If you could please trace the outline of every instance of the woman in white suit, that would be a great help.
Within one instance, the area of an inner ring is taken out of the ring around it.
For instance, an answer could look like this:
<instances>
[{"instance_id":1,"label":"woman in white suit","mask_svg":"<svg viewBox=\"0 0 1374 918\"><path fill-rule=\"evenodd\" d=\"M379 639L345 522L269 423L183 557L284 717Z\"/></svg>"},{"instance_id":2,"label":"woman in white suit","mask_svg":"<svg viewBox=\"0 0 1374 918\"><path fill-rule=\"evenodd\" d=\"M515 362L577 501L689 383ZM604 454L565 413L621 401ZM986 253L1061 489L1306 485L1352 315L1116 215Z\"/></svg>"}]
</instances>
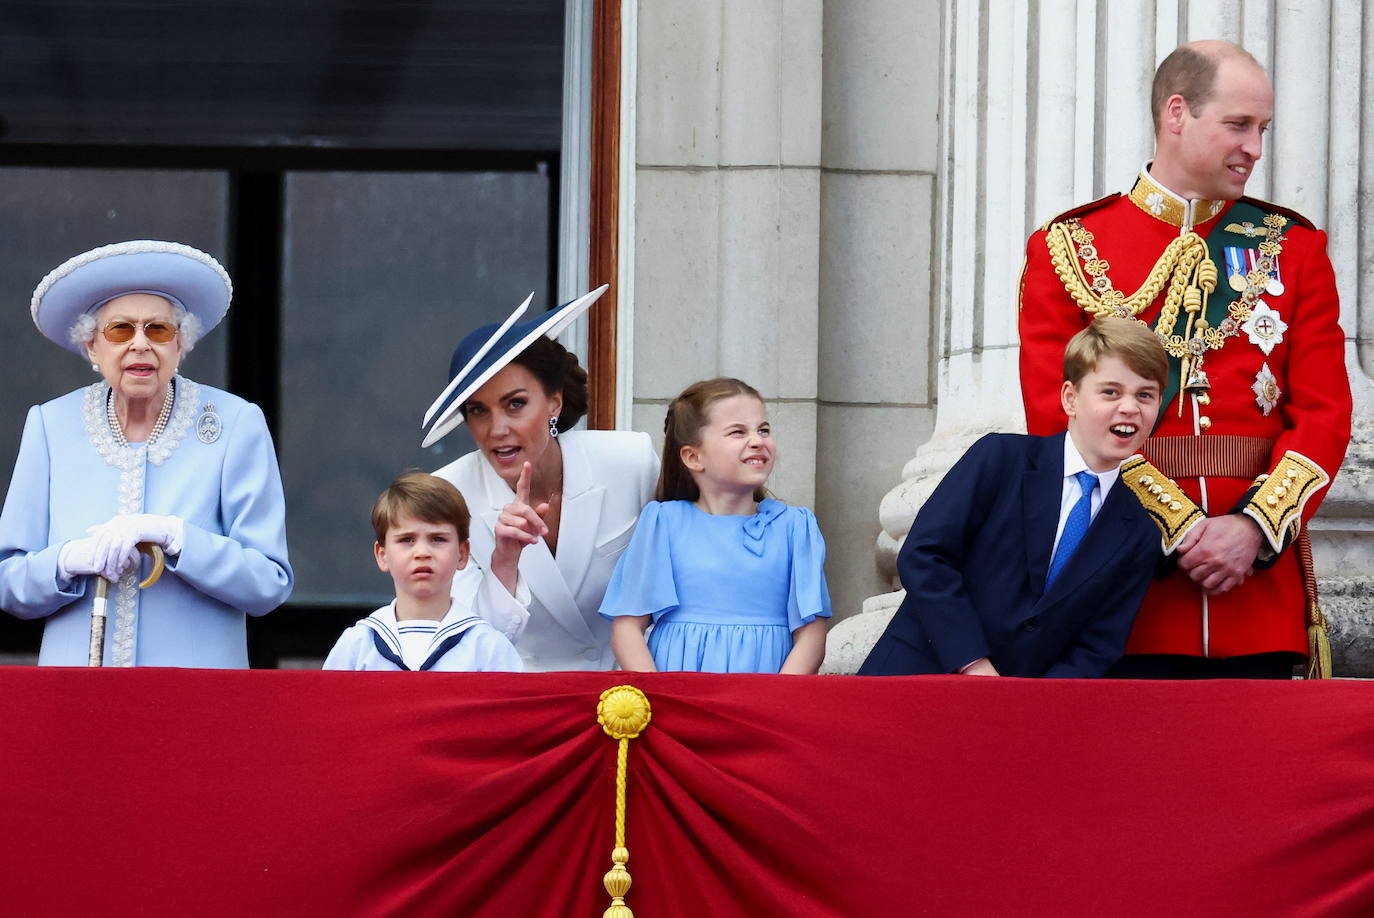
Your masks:
<instances>
[{"instance_id":1,"label":"woman in white suit","mask_svg":"<svg viewBox=\"0 0 1374 918\"><path fill-rule=\"evenodd\" d=\"M472 515L471 556L464 583L456 581L455 590L471 590L476 567L498 574L518 556L517 598L528 607L528 616L520 619L493 617L493 624L514 640L528 671L603 670L613 666L609 624L597 612L618 558L631 539L639 513L653 495L660 464L648 435L639 432L569 430L585 415L588 403L587 375L574 356L551 338L586 310L605 291L605 286L577 300L525 322L517 322L529 304L529 299L504 323L478 329L462 340L452 359L449 385L426 415L426 447L466 421L479 448L435 472L462 491Z\"/></svg>"}]
</instances>

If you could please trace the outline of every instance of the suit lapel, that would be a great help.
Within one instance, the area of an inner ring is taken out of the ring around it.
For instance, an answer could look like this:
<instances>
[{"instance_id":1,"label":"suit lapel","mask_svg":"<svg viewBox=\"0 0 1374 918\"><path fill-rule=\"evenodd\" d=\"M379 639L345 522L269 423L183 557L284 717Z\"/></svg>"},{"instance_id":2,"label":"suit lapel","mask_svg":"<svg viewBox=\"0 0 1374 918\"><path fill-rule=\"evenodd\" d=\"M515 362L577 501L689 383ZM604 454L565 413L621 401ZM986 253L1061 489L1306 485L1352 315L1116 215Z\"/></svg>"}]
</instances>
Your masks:
<instances>
[{"instance_id":1,"label":"suit lapel","mask_svg":"<svg viewBox=\"0 0 1374 918\"><path fill-rule=\"evenodd\" d=\"M1023 507L1024 543L1027 551L1026 568L1032 593L1038 595L1043 591L1050 561L1062 498L1064 434L1041 439L1039 450L1031 454L1024 474L1022 495Z\"/></svg>"},{"instance_id":2,"label":"suit lapel","mask_svg":"<svg viewBox=\"0 0 1374 918\"><path fill-rule=\"evenodd\" d=\"M533 598L539 602L555 621L573 636L586 643L594 643L595 639L589 630L574 596L546 542L541 538L536 544L527 547L521 552L518 568ZM502 508L514 498L514 493L483 457L481 465L481 473L487 496L488 508L482 515L488 538L494 549L494 528ZM560 530L560 549L566 549L565 536L569 506L565 497L563 526Z\"/></svg>"},{"instance_id":3,"label":"suit lapel","mask_svg":"<svg viewBox=\"0 0 1374 918\"><path fill-rule=\"evenodd\" d=\"M605 493L604 487L594 481L588 457L575 437L569 437L563 447L564 492L558 544L557 565L570 592L576 595L587 575L599 528Z\"/></svg>"}]
</instances>

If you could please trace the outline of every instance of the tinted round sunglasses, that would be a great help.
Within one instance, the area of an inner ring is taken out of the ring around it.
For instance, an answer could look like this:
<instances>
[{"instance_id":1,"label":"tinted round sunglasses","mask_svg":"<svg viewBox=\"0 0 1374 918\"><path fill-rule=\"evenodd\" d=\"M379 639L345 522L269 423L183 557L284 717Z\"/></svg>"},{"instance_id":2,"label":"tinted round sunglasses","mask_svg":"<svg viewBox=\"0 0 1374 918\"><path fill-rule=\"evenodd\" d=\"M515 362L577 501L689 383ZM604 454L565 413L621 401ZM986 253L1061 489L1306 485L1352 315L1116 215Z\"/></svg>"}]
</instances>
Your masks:
<instances>
[{"instance_id":1,"label":"tinted round sunglasses","mask_svg":"<svg viewBox=\"0 0 1374 918\"><path fill-rule=\"evenodd\" d=\"M136 323L124 320L117 320L106 324L102 330L103 337L111 343L118 344L127 343L133 339L139 326L143 329L145 337L151 342L159 344L170 342L176 335L178 330L175 325L164 321L152 321L144 323Z\"/></svg>"}]
</instances>

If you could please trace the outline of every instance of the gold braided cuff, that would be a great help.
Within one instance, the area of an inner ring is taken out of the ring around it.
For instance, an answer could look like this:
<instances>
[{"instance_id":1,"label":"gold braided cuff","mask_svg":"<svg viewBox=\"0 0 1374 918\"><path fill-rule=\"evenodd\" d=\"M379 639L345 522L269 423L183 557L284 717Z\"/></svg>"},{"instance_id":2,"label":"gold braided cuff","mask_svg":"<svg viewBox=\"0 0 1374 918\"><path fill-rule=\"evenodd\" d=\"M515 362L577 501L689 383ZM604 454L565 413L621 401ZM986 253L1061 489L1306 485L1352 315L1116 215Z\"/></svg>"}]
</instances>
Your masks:
<instances>
[{"instance_id":1,"label":"gold braided cuff","mask_svg":"<svg viewBox=\"0 0 1374 918\"><path fill-rule=\"evenodd\" d=\"M1301 527L1301 512L1307 500L1330 481L1329 475L1317 464L1303 455L1290 450L1286 452L1272 472L1258 482L1258 488L1241 511L1256 521L1273 551L1281 552L1288 542L1297 535Z\"/></svg>"},{"instance_id":2,"label":"gold braided cuff","mask_svg":"<svg viewBox=\"0 0 1374 918\"><path fill-rule=\"evenodd\" d=\"M1124 461L1120 471L1121 480L1132 492L1161 531L1163 550L1166 555L1172 553L1190 530L1205 517L1201 508L1184 493L1175 482L1169 479L1142 455L1136 454Z\"/></svg>"}]
</instances>

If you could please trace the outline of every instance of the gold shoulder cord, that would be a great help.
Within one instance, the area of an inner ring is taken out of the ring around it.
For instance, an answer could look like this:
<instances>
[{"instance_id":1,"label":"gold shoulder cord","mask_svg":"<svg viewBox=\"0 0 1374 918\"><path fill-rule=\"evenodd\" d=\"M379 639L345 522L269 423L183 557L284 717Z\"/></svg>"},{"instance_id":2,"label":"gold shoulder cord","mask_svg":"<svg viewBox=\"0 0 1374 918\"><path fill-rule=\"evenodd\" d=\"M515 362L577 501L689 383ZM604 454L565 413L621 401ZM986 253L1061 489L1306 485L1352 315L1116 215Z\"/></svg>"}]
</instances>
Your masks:
<instances>
[{"instance_id":1,"label":"gold shoulder cord","mask_svg":"<svg viewBox=\"0 0 1374 918\"><path fill-rule=\"evenodd\" d=\"M1172 303L1174 322L1189 277L1206 253L1206 242L1194 232L1181 236L1170 242L1141 286L1129 296L1114 288L1106 273L1110 268L1109 262L1101 258L1093 242L1094 236L1076 218L1051 225L1046 238L1052 263L1065 289L1080 307L1098 317L1109 316L1134 317L1155 301L1167 281L1170 286L1165 309Z\"/></svg>"},{"instance_id":2,"label":"gold shoulder cord","mask_svg":"<svg viewBox=\"0 0 1374 918\"><path fill-rule=\"evenodd\" d=\"M1106 272L1111 268L1093 244L1094 236L1075 218L1052 224L1045 238L1053 266L1066 291L1082 309L1096 317L1113 316L1133 318L1148 307L1169 284L1155 330L1168 355L1183 361L1181 377L1184 382L1200 375L1204 353L1221 348L1228 337L1237 336L1268 281L1274 258L1281 252L1286 218L1272 213L1264 218L1266 240L1258 246L1261 254L1254 269L1246 276L1247 286L1230 306L1227 317L1214 329L1205 318L1207 298L1216 288L1218 274L1204 238L1191 231L1171 241L1139 288L1129 296L1115 289ZM1181 306L1188 315L1184 334L1175 333Z\"/></svg>"}]
</instances>

